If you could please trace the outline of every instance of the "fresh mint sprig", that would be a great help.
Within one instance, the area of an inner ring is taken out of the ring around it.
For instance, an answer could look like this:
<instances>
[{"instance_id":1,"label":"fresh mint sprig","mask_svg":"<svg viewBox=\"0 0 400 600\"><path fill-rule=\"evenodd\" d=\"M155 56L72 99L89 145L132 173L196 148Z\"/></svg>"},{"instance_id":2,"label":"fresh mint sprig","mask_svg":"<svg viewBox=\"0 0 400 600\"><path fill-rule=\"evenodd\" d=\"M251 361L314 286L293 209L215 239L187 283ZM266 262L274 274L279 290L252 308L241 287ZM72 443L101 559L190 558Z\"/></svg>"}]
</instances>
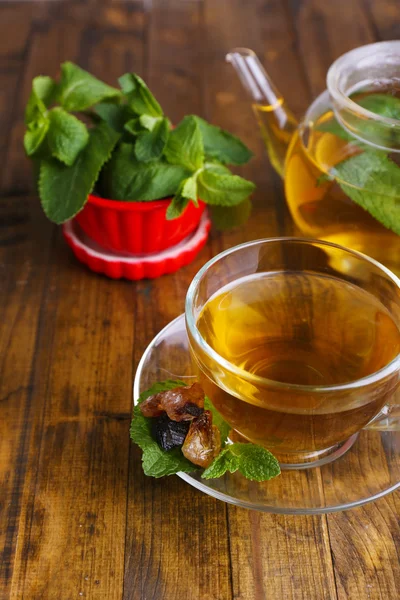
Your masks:
<instances>
[{"instance_id":1,"label":"fresh mint sprig","mask_svg":"<svg viewBox=\"0 0 400 600\"><path fill-rule=\"evenodd\" d=\"M278 461L268 450L250 443L227 443L230 427L212 404L210 399L206 397L205 402L205 409L211 410L213 417L213 424L217 426L220 432L223 448L220 453L202 474L202 478L208 479L221 477L227 472L233 473L239 470L248 480L266 481L280 474L280 469ZM175 448L166 452L162 450L152 435L152 419L144 417L140 410L140 404L151 395L167 390L186 385L182 380L167 380L156 384L141 394L133 412L133 418L130 430L131 439L142 449L142 464L144 473L149 476L158 477L184 472L190 472L199 471L198 467L185 458L180 448Z\"/></svg>"},{"instance_id":2,"label":"fresh mint sprig","mask_svg":"<svg viewBox=\"0 0 400 600\"><path fill-rule=\"evenodd\" d=\"M280 468L277 459L267 450L259 446L252 444L238 442L226 446L203 473L201 478L208 479L212 479L221 477L227 472L234 473L238 471L246 478L253 481L266 481L275 477L280 474Z\"/></svg>"},{"instance_id":3,"label":"fresh mint sprig","mask_svg":"<svg viewBox=\"0 0 400 600\"><path fill-rule=\"evenodd\" d=\"M212 158L227 159L227 140L232 137L232 147L237 146L237 138L224 133L219 128L215 128L196 116L191 115L184 118L177 128L171 132L165 151L166 158L172 164L179 164L191 171L192 175L179 190L173 202L167 218L174 218L183 212L187 205L184 200L192 200L199 197L208 204L226 207L231 207L244 202L255 189L254 184L230 172L226 167L206 161L207 149L211 147L210 139L215 138L214 150Z\"/></svg>"},{"instance_id":4,"label":"fresh mint sprig","mask_svg":"<svg viewBox=\"0 0 400 600\"><path fill-rule=\"evenodd\" d=\"M242 224L245 216L249 214L249 197L255 185L230 172L227 164L242 165L253 155L238 138L194 115L186 116L174 129L158 102L141 78L133 73L128 73L119 78L120 90L108 85L71 62L65 62L61 67L61 76L58 82L46 76L36 77L33 81L31 94L25 111L26 131L24 141L26 153L40 163L40 177L39 188L42 205L49 219L61 223L71 218L81 210L94 187L103 197L126 201L149 201L173 197L166 215L169 220L179 217L191 201L197 206L199 198L210 205L214 220L222 228ZM84 115L84 122L78 117Z\"/></svg>"},{"instance_id":5,"label":"fresh mint sprig","mask_svg":"<svg viewBox=\"0 0 400 600\"><path fill-rule=\"evenodd\" d=\"M378 150L354 137L340 125L333 115L330 119L318 125L317 130L334 135L350 143L359 149L359 153L350 156L330 169L329 174L323 175L317 180L317 186L330 181L336 181L346 195L357 204L372 215L376 220L389 229L400 235L400 167L388 157L388 152ZM359 105L374 113L382 116L400 120L400 98L381 94L372 94L356 101ZM364 128L373 128L374 123L366 122Z\"/></svg>"}]
</instances>

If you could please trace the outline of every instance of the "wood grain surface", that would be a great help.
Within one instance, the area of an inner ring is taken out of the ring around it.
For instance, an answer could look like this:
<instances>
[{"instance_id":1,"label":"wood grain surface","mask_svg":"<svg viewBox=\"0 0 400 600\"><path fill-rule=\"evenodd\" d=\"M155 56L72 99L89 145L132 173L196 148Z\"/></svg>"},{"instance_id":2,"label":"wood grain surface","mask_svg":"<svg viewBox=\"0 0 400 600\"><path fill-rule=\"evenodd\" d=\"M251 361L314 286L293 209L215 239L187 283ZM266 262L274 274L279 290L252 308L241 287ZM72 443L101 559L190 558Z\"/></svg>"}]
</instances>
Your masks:
<instances>
[{"instance_id":1,"label":"wood grain surface","mask_svg":"<svg viewBox=\"0 0 400 600\"><path fill-rule=\"evenodd\" d=\"M268 164L249 104L223 56L232 46L248 46L256 50L298 116L324 87L327 68L340 53L375 40L400 38L400 5L398 0L107 0L66 1L50 0L46 2L0 2L0 349L0 600L334 600L397 600L400 596L400 495L396 493L356 510L319 517L300 517L265 515L229 506L199 493L175 477L155 481L142 475L139 451L128 441L133 377L138 360L154 335L183 310L185 292L196 271L213 255L241 241L294 232L284 199L281 182ZM174 275L141 282L112 281L92 273L76 262L57 229L44 219L32 184L30 167L22 149L23 111L33 76L40 74L57 75L60 62L70 58L111 84L124 71L133 70L145 77L173 122L187 113L197 113L243 137L257 156L242 172L258 184L251 221L243 228L223 235L213 231L207 245L193 263Z\"/></svg>"}]
</instances>

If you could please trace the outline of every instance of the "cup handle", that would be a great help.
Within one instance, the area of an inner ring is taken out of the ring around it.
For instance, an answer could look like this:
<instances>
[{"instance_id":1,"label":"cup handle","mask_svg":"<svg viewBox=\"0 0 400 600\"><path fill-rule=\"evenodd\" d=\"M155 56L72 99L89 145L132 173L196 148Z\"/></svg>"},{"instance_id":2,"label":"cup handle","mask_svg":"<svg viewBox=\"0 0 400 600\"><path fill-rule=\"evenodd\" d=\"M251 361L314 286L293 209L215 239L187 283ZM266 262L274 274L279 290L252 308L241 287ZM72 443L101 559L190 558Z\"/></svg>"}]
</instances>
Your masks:
<instances>
[{"instance_id":1,"label":"cup handle","mask_svg":"<svg viewBox=\"0 0 400 600\"><path fill-rule=\"evenodd\" d=\"M378 415L373 418L364 428L368 430L385 431L400 431L400 404L386 404L383 408Z\"/></svg>"}]
</instances>

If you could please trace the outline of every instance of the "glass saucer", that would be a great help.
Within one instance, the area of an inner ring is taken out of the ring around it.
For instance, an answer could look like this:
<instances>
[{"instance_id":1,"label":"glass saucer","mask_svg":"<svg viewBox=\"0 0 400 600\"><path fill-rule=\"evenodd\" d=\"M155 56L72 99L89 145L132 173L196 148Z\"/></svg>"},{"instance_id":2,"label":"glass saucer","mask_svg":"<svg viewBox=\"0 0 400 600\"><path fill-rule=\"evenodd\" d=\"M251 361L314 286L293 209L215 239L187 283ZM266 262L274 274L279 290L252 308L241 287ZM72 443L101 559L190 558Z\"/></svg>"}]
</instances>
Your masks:
<instances>
[{"instance_id":1,"label":"glass saucer","mask_svg":"<svg viewBox=\"0 0 400 600\"><path fill-rule=\"evenodd\" d=\"M272 513L287 514L319 514L348 509L379 499L400 487L400 431L382 431L362 430L354 444L350 444L347 452L329 464L300 470L283 470L280 476L268 482L259 483L246 480L240 473L230 474L214 480L202 480L200 474L178 473L179 477L201 491L220 500L246 508ZM133 390L135 402L142 391L146 390L155 382L171 378L184 380L190 383L194 379L190 361L184 315L181 315L165 327L152 341L144 353L137 369Z\"/></svg>"}]
</instances>

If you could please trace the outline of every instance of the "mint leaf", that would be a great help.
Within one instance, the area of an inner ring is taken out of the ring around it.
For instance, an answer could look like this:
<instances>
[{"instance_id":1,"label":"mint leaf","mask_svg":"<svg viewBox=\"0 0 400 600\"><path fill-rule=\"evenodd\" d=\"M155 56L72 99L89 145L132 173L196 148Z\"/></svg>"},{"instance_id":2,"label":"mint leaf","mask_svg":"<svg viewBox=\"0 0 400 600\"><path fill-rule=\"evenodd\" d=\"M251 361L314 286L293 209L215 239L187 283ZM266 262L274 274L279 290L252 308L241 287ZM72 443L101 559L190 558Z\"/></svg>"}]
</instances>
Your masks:
<instances>
[{"instance_id":1,"label":"mint leaf","mask_svg":"<svg viewBox=\"0 0 400 600\"><path fill-rule=\"evenodd\" d=\"M229 435L231 428L229 424L224 420L222 416L217 410L212 403L206 395L205 402L204 406L205 410L210 410L212 414L213 420L213 424L217 426L220 432L222 446L225 443Z\"/></svg>"},{"instance_id":2,"label":"mint leaf","mask_svg":"<svg viewBox=\"0 0 400 600\"><path fill-rule=\"evenodd\" d=\"M28 128L24 135L24 147L27 155L31 156L38 152L39 149L42 145L45 138L50 125L50 121L48 117L44 115L38 115L35 121L31 122L28 126Z\"/></svg>"},{"instance_id":3,"label":"mint leaf","mask_svg":"<svg viewBox=\"0 0 400 600\"><path fill-rule=\"evenodd\" d=\"M143 126L142 126L139 118L133 118L126 122L124 126L124 129L136 137L139 133L143 132Z\"/></svg>"},{"instance_id":4,"label":"mint leaf","mask_svg":"<svg viewBox=\"0 0 400 600\"><path fill-rule=\"evenodd\" d=\"M172 164L181 165L194 172L203 167L204 158L204 151L202 138L199 126L194 116L186 116L176 128L171 131L169 137L164 153L167 160Z\"/></svg>"},{"instance_id":5,"label":"mint leaf","mask_svg":"<svg viewBox=\"0 0 400 600\"><path fill-rule=\"evenodd\" d=\"M214 206L210 207L211 218L214 225L217 229L222 231L229 230L239 227L245 224L250 216L252 207L250 199L248 198L236 206Z\"/></svg>"},{"instance_id":6,"label":"mint leaf","mask_svg":"<svg viewBox=\"0 0 400 600\"><path fill-rule=\"evenodd\" d=\"M255 188L254 184L236 175L223 175L207 170L200 173L198 180L198 190L199 198L211 205L233 206L242 202L252 193Z\"/></svg>"},{"instance_id":7,"label":"mint leaf","mask_svg":"<svg viewBox=\"0 0 400 600\"><path fill-rule=\"evenodd\" d=\"M66 165L71 166L80 152L81 152L88 142L89 136L86 126L76 117L57 107L53 109L49 112L50 126L48 132L48 146L52 155Z\"/></svg>"},{"instance_id":8,"label":"mint leaf","mask_svg":"<svg viewBox=\"0 0 400 600\"><path fill-rule=\"evenodd\" d=\"M140 124L146 129L150 131L152 131L156 124L160 121L160 117L153 117L146 114L139 116L139 118ZM167 121L169 125L169 121L167 120Z\"/></svg>"},{"instance_id":9,"label":"mint leaf","mask_svg":"<svg viewBox=\"0 0 400 600\"><path fill-rule=\"evenodd\" d=\"M135 153L136 157L139 161L146 162L156 160L161 157L168 139L169 129L169 124L167 119L163 118L158 121L151 130L140 133L135 143Z\"/></svg>"},{"instance_id":10,"label":"mint leaf","mask_svg":"<svg viewBox=\"0 0 400 600\"><path fill-rule=\"evenodd\" d=\"M400 99L394 96L382 94L372 94L360 99L356 99L357 104L370 111L378 115L398 120L400 120Z\"/></svg>"},{"instance_id":11,"label":"mint leaf","mask_svg":"<svg viewBox=\"0 0 400 600\"><path fill-rule=\"evenodd\" d=\"M52 101L55 93L56 85L55 81L51 78L46 76L38 76L33 79L31 93L25 111L25 122L27 126L27 130L24 135L24 147L28 157L36 154L43 143L50 125L50 121L47 112L47 107Z\"/></svg>"},{"instance_id":12,"label":"mint leaf","mask_svg":"<svg viewBox=\"0 0 400 600\"><path fill-rule=\"evenodd\" d=\"M56 87L56 82L51 77L45 76L38 76L33 79L32 85L32 89L25 111L25 124L28 126L42 116L46 115L46 110L54 98Z\"/></svg>"},{"instance_id":13,"label":"mint leaf","mask_svg":"<svg viewBox=\"0 0 400 600\"><path fill-rule=\"evenodd\" d=\"M39 188L42 206L45 213L50 220L59 224L71 218L81 210L86 202L88 194L92 191L95 182L103 165L109 158L120 136L106 124L102 123L89 131L89 140L86 146L77 158L73 166L69 167L60 163L55 159L43 160L40 169Z\"/></svg>"},{"instance_id":14,"label":"mint leaf","mask_svg":"<svg viewBox=\"0 0 400 600\"><path fill-rule=\"evenodd\" d=\"M198 207L197 192L197 182L196 177L192 176L182 181L176 194L167 209L166 217L169 221L179 217L184 212L191 199Z\"/></svg>"},{"instance_id":15,"label":"mint leaf","mask_svg":"<svg viewBox=\"0 0 400 600\"><path fill-rule=\"evenodd\" d=\"M112 128L119 133L123 132L125 123L129 120L132 114L130 110L126 105L118 104L110 102L98 103L94 108L95 113Z\"/></svg>"},{"instance_id":16,"label":"mint leaf","mask_svg":"<svg viewBox=\"0 0 400 600\"><path fill-rule=\"evenodd\" d=\"M44 104L47 108L54 101L56 93L57 88L57 84L55 80L48 76L43 76L41 75L34 78L32 84L32 88L36 95Z\"/></svg>"},{"instance_id":17,"label":"mint leaf","mask_svg":"<svg viewBox=\"0 0 400 600\"><path fill-rule=\"evenodd\" d=\"M197 178L192 176L186 179L181 183L183 183L182 188L182 196L185 198L191 199L196 205L197 207L197 201L198 197L197 192Z\"/></svg>"},{"instance_id":18,"label":"mint leaf","mask_svg":"<svg viewBox=\"0 0 400 600\"><path fill-rule=\"evenodd\" d=\"M253 154L241 140L237 137L224 130L219 127L212 125L199 117L195 116L201 132L203 140L205 152L207 156L215 158L223 163L238 165L245 164L252 158Z\"/></svg>"},{"instance_id":19,"label":"mint leaf","mask_svg":"<svg viewBox=\"0 0 400 600\"><path fill-rule=\"evenodd\" d=\"M209 479L220 477L227 471L233 473L239 470L247 479L255 481L265 481L273 478L280 474L280 468L277 459L267 450L259 446L253 444L241 443L235 443L225 447L206 470L202 473L202 478Z\"/></svg>"},{"instance_id":20,"label":"mint leaf","mask_svg":"<svg viewBox=\"0 0 400 600\"><path fill-rule=\"evenodd\" d=\"M144 417L140 410L140 403L144 401L149 396L162 391L185 385L185 382L169 380L154 385L139 397L138 402L133 411L133 418L130 430L130 438L143 450L142 460L143 470L146 475L158 478L167 475L171 475L181 471L186 472L192 472L199 468L184 457L180 448L174 448L167 452L162 450L152 435L152 419Z\"/></svg>"},{"instance_id":21,"label":"mint leaf","mask_svg":"<svg viewBox=\"0 0 400 600\"><path fill-rule=\"evenodd\" d=\"M58 99L63 108L68 111L83 111L96 104L110 98L117 98L121 95L120 91L104 83L86 71L71 62L64 62L61 67L61 79L58 91Z\"/></svg>"},{"instance_id":22,"label":"mint leaf","mask_svg":"<svg viewBox=\"0 0 400 600\"><path fill-rule=\"evenodd\" d=\"M161 107L148 88L144 81L137 75L133 73L126 73L118 79L122 90L128 101L129 105L136 114L141 115L149 115L155 117L163 116L163 112Z\"/></svg>"},{"instance_id":23,"label":"mint leaf","mask_svg":"<svg viewBox=\"0 0 400 600\"><path fill-rule=\"evenodd\" d=\"M213 172L217 174L228 175L232 175L232 174L228 167L225 166L219 162L215 160L214 159L211 163L210 161L205 162L204 167L205 170Z\"/></svg>"},{"instance_id":24,"label":"mint leaf","mask_svg":"<svg viewBox=\"0 0 400 600\"><path fill-rule=\"evenodd\" d=\"M181 216L190 202L190 200L182 195L179 189L177 193L173 198L167 209L166 216L166 220L172 220L177 218Z\"/></svg>"},{"instance_id":25,"label":"mint leaf","mask_svg":"<svg viewBox=\"0 0 400 600\"><path fill-rule=\"evenodd\" d=\"M357 104L366 109L378 115L395 119L400 120L400 99L396 97L380 94L372 94L360 99L356 99ZM337 120L333 113L330 119L317 125L316 129L319 131L330 133L346 141L353 142L357 145L363 146L362 142L353 136L346 130L341 125ZM359 126L367 132L372 133L376 124L367 120L362 128L361 121Z\"/></svg>"},{"instance_id":26,"label":"mint leaf","mask_svg":"<svg viewBox=\"0 0 400 600\"><path fill-rule=\"evenodd\" d=\"M400 168L383 153L378 151L368 151L350 158L336 165L331 172L346 195L363 208L387 228L400 235Z\"/></svg>"},{"instance_id":27,"label":"mint leaf","mask_svg":"<svg viewBox=\"0 0 400 600\"><path fill-rule=\"evenodd\" d=\"M360 143L360 142L344 129L339 123L333 114L330 119L324 122L317 125L316 128L319 131L332 134L346 141Z\"/></svg>"},{"instance_id":28,"label":"mint leaf","mask_svg":"<svg viewBox=\"0 0 400 600\"><path fill-rule=\"evenodd\" d=\"M101 182L106 196L118 200L126 200L149 201L164 198L175 194L182 180L188 176L188 171L182 167L169 164L162 160L145 163L141 163L137 159L132 145L121 143L113 154L112 158L105 167Z\"/></svg>"}]
</instances>

